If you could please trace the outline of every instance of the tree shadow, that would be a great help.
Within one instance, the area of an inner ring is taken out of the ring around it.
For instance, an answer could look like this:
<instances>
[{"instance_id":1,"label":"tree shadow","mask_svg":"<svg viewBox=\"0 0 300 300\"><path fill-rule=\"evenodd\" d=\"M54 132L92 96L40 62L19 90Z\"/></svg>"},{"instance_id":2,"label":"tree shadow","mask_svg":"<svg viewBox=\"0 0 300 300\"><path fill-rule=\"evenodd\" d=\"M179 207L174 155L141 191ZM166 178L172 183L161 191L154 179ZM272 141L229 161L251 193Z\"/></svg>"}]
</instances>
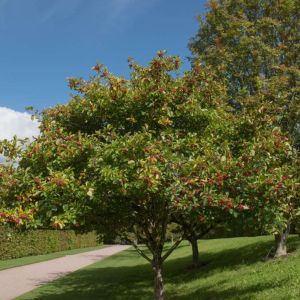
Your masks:
<instances>
[{"instance_id":1,"label":"tree shadow","mask_svg":"<svg viewBox=\"0 0 300 300\"><path fill-rule=\"evenodd\" d=\"M182 272L185 268L191 264L191 255L175 259L168 260L165 264L165 270L167 273L168 282L177 283L190 280L196 274L206 276L217 271L230 270L247 265L253 264L259 261L263 261L268 251L273 245L273 241L260 241L258 242L236 248L230 248L217 252L212 253L208 252L201 252L201 246L200 249L200 258L203 263L203 266L197 269L192 269L188 272Z\"/></svg>"},{"instance_id":2,"label":"tree shadow","mask_svg":"<svg viewBox=\"0 0 300 300\"><path fill-rule=\"evenodd\" d=\"M117 299L131 299L135 300L142 299L153 299L152 286L152 277L150 265L144 264L146 265L135 266L109 267L85 269L76 272L47 284L36 290L33 295L28 294L28 298L24 295L24 299L55 300L72 300Z\"/></svg>"},{"instance_id":3,"label":"tree shadow","mask_svg":"<svg viewBox=\"0 0 300 300\"><path fill-rule=\"evenodd\" d=\"M134 249L128 249L114 258L117 258L116 267L108 267L101 263L78 271L55 281L38 289L32 294L21 299L50 300L61 300L112 299L132 300L139 299L153 299L152 282L152 272L149 264L140 262ZM171 258L166 261L164 268L165 283L167 284L166 297L168 299L239 299L238 295L242 296L242 299L251 299L256 292L274 288L274 284L263 282L245 287L235 287L225 288L227 280L226 277L217 283L224 286L224 290L220 291L220 287L217 292L213 285L206 284L198 290L185 293L181 295L179 290L177 290L177 286L193 281L199 278L208 278L216 272L223 272L241 268L245 266L250 265L262 260L272 245L273 241L260 241L258 242L213 253L206 252L200 253L201 257L207 264L199 269L187 271L187 267L191 262L191 255L178 258ZM299 237L292 237L289 241L292 248L299 246ZM176 287L168 289L168 283ZM189 245L181 245L182 250L185 247L189 248ZM280 282L275 283L280 286Z\"/></svg>"}]
</instances>

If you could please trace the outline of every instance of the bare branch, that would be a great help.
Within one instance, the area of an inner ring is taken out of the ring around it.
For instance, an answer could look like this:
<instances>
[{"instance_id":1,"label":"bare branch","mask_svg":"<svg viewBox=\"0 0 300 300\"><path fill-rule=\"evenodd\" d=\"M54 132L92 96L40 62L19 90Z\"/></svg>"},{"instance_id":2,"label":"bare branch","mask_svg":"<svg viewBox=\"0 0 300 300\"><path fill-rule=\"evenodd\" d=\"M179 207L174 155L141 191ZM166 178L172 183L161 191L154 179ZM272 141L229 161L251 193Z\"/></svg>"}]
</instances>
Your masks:
<instances>
[{"instance_id":1,"label":"bare branch","mask_svg":"<svg viewBox=\"0 0 300 300\"><path fill-rule=\"evenodd\" d=\"M165 261L169 256L178 246L182 241L182 239L178 240L177 240L167 252L163 255L162 260L163 261Z\"/></svg>"},{"instance_id":2,"label":"bare branch","mask_svg":"<svg viewBox=\"0 0 300 300\"><path fill-rule=\"evenodd\" d=\"M214 227L212 224L210 227L209 225L209 229L208 227L205 231L201 232L201 234L197 235L198 240L200 238L201 238L211 231Z\"/></svg>"},{"instance_id":3,"label":"bare branch","mask_svg":"<svg viewBox=\"0 0 300 300\"><path fill-rule=\"evenodd\" d=\"M138 247L136 243L133 242L132 244L133 246L139 254L149 262L152 263L152 260Z\"/></svg>"}]
</instances>

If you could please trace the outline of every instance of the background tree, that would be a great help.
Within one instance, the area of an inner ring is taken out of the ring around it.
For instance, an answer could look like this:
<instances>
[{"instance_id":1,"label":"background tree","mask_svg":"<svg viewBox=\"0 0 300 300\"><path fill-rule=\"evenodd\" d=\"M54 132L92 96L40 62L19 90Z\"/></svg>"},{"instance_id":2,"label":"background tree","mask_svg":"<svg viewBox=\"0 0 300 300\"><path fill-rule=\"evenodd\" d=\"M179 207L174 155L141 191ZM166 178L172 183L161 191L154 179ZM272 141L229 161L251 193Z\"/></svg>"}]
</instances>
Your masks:
<instances>
[{"instance_id":1,"label":"background tree","mask_svg":"<svg viewBox=\"0 0 300 300\"><path fill-rule=\"evenodd\" d=\"M199 258L198 243L198 239L202 238L219 224L224 223L234 216L236 216L236 207L234 203L234 199L227 197L227 191L224 187L224 182L229 176L230 166L233 160L229 149L224 142L228 142L228 137L219 135L216 138L211 140L212 144L217 144L222 145L222 152L212 151L213 145L207 144L204 148L208 151L203 155L198 157L198 161L192 161L188 164L180 166L179 170L179 179L176 184L178 192L175 201L176 210L174 213L174 219L181 227L184 238L190 242L192 247L192 267L200 267L203 263ZM221 144L217 142L217 139L224 140Z\"/></svg>"},{"instance_id":2,"label":"background tree","mask_svg":"<svg viewBox=\"0 0 300 300\"><path fill-rule=\"evenodd\" d=\"M224 1L212 0L209 3L209 9L204 17L199 17L199 31L192 39L189 45L193 55L193 60L199 60L203 63L215 66L221 66L219 75L227 79L227 85L231 104L237 108L241 109L241 99L247 96L252 96L259 93L265 104L265 113L269 104L272 108L270 114L276 114L277 124L284 130L289 132L293 139L293 144L299 148L300 133L299 129L300 119L299 115L300 109L299 91L300 67L299 43L300 33L299 29L300 23L300 3L296 0L286 0L282 1L270 0L265 1L253 0L228 0Z\"/></svg>"},{"instance_id":3,"label":"background tree","mask_svg":"<svg viewBox=\"0 0 300 300\"><path fill-rule=\"evenodd\" d=\"M240 145L235 163L232 167L231 171L231 175L227 181L229 194L231 197L235 198L237 203L240 202L241 212L246 208L244 221L254 224L254 227L262 233L267 232L275 235L275 257L283 256L287 254L287 249L286 245L292 222L296 225L299 221L299 162L297 157L297 153L288 137L278 128L261 127L259 112L249 124L249 116L246 112L243 117L248 124L248 130L258 132L252 139L243 141Z\"/></svg>"}]
</instances>

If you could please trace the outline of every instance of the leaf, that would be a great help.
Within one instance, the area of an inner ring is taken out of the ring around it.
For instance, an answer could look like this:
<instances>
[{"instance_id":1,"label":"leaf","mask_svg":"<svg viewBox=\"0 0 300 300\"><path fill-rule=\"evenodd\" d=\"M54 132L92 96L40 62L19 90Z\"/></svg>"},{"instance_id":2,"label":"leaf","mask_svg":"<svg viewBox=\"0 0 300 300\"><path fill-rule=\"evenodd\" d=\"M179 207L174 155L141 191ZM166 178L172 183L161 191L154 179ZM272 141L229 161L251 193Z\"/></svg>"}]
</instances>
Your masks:
<instances>
[{"instance_id":1,"label":"leaf","mask_svg":"<svg viewBox=\"0 0 300 300\"><path fill-rule=\"evenodd\" d=\"M88 193L87 191L87 195L91 198L93 198L94 193L94 189L93 188L89 188Z\"/></svg>"}]
</instances>

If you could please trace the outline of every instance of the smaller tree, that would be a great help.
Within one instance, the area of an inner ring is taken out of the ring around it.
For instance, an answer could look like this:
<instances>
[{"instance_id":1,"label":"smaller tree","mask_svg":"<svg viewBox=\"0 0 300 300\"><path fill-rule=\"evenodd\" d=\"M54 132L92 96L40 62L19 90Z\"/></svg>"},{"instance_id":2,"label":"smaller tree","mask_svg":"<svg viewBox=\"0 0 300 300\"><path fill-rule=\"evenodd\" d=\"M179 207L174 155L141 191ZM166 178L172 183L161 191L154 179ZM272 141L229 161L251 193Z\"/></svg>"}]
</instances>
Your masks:
<instances>
[{"instance_id":1,"label":"smaller tree","mask_svg":"<svg viewBox=\"0 0 300 300\"><path fill-rule=\"evenodd\" d=\"M184 213L176 213L176 221L181 227L183 234L184 239L189 241L191 245L192 249L192 267L195 268L202 266L204 262L200 260L199 253L198 240L202 238L207 234L214 228L214 225L207 222L204 217L202 217L197 213L191 216L190 214L186 215Z\"/></svg>"},{"instance_id":2,"label":"smaller tree","mask_svg":"<svg viewBox=\"0 0 300 300\"><path fill-rule=\"evenodd\" d=\"M219 72L220 77L226 78L226 84L230 102L235 107L241 110L243 98L259 94L264 103L264 110L272 109L272 116L276 115L276 126L289 133L293 145L300 149L300 136L299 125L300 121L299 108L300 89L299 46L300 4L298 0L279 1L275 0L250 0L226 0L209 0L208 9L203 17L199 15L199 30L192 39L189 46L195 61L199 60L203 63L214 66Z\"/></svg>"},{"instance_id":3,"label":"smaller tree","mask_svg":"<svg viewBox=\"0 0 300 300\"><path fill-rule=\"evenodd\" d=\"M231 189L231 195L240 201L241 205L248 208L246 212L248 220L258 228L275 235L275 252L274 257L280 257L287 254L287 237L289 233L292 222L298 222L299 210L299 176L294 165L297 155L296 151L291 146L287 137L281 132L279 128L276 128L271 131L267 130L263 132L251 143L243 143L244 149L236 164L236 175L231 183L234 188Z\"/></svg>"},{"instance_id":4,"label":"smaller tree","mask_svg":"<svg viewBox=\"0 0 300 300\"><path fill-rule=\"evenodd\" d=\"M190 242L192 247L192 266L195 267L201 266L202 262L199 260L198 239L203 237L218 224L225 222L230 218L237 215L235 208L234 199L230 199L227 195L227 192L224 183L229 177L229 167L232 162L231 153L227 151L224 141L220 152L212 151L213 145L206 144L205 150L211 149L196 162L192 161L184 167L179 167L181 175L176 185L178 185L175 205L176 209L174 216L176 221L182 228L184 238ZM218 135L217 139L228 141L224 136ZM213 139L212 144L217 142Z\"/></svg>"}]
</instances>

